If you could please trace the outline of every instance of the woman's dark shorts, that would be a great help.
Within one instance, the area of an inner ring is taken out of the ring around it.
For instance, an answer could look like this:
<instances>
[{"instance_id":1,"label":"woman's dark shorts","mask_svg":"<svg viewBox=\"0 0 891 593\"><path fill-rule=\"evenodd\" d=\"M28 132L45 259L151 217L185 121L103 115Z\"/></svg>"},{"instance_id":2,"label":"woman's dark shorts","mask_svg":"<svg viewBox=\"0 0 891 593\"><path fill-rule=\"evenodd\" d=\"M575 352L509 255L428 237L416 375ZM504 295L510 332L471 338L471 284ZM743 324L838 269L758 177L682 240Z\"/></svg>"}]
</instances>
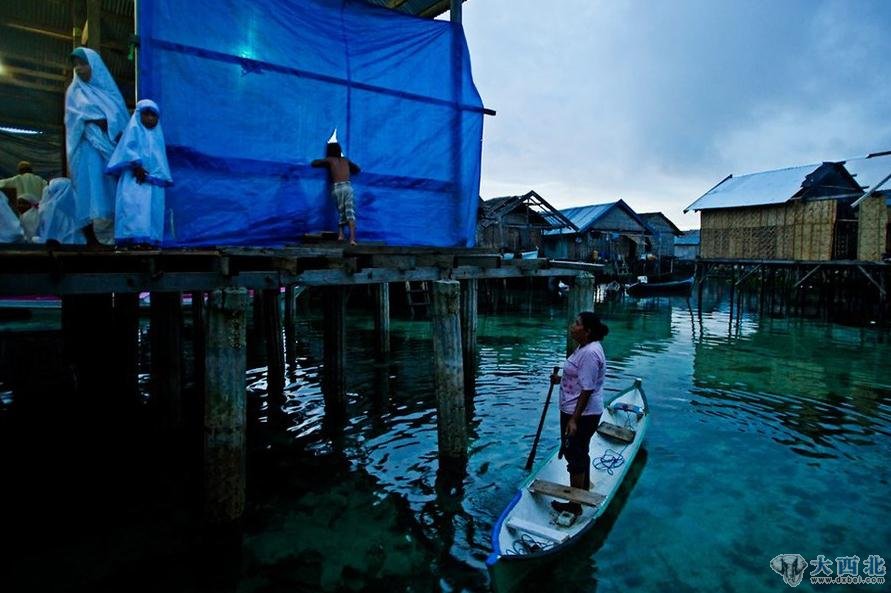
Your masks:
<instances>
[{"instance_id":1,"label":"woman's dark shorts","mask_svg":"<svg viewBox=\"0 0 891 593\"><path fill-rule=\"evenodd\" d=\"M563 446L563 453L567 462L567 468L570 474L587 473L590 465L589 447L591 439L600 421L601 414L582 416L577 420L577 433L571 437L564 437ZM572 416L561 411L561 435L565 435L567 422Z\"/></svg>"}]
</instances>

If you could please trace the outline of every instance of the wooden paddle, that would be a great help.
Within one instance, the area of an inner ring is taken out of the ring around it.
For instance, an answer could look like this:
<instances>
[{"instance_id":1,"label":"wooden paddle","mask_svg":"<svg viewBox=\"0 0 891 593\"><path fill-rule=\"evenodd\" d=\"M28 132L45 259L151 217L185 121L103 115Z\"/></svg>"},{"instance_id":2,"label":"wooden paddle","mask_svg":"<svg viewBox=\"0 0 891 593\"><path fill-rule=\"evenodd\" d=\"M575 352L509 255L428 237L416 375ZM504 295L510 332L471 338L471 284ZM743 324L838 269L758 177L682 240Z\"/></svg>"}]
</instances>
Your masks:
<instances>
[{"instance_id":1,"label":"wooden paddle","mask_svg":"<svg viewBox=\"0 0 891 593\"><path fill-rule=\"evenodd\" d=\"M546 399L531 451L526 463L525 468L527 471L532 469L540 437L542 432L545 419L554 386L553 380L551 380ZM555 366L551 377L555 377L559 376L559 367Z\"/></svg>"}]
</instances>

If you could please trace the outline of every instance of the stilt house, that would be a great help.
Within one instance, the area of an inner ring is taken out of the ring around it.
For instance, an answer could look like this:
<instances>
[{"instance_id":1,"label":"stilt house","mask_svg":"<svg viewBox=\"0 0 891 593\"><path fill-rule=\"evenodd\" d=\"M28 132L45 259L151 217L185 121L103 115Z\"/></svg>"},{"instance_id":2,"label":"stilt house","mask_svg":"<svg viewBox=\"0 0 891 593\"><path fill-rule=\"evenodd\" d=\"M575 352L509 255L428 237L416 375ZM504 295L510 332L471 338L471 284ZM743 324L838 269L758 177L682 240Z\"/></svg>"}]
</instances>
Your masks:
<instances>
[{"instance_id":1,"label":"stilt house","mask_svg":"<svg viewBox=\"0 0 891 593\"><path fill-rule=\"evenodd\" d=\"M542 232L558 230L563 228L578 230L572 222L533 190L521 196L511 196L494 198L481 202L477 228L477 246L494 248L507 253L538 251L542 244Z\"/></svg>"},{"instance_id":2,"label":"stilt house","mask_svg":"<svg viewBox=\"0 0 891 593\"><path fill-rule=\"evenodd\" d=\"M639 215L651 230L652 235L648 240L650 247L649 252L659 259L666 258L670 258L675 256L675 238L684 234L670 219L660 212L653 212L651 213L643 213Z\"/></svg>"},{"instance_id":3,"label":"stilt house","mask_svg":"<svg viewBox=\"0 0 891 593\"><path fill-rule=\"evenodd\" d=\"M881 183L880 173L884 168L891 174L891 159L888 155L802 166L734 177L730 175L685 209L701 212L701 236L700 257L716 259L759 259L801 261L816 261L864 259L858 253L860 243L873 245L869 260L874 258L880 235L883 240L888 231L877 228L883 224L880 219L875 223L867 217L877 216ZM873 199L862 208L859 217L855 204L866 193ZM877 230L861 238L860 224ZM887 227L887 206L882 213Z\"/></svg>"},{"instance_id":4,"label":"stilt house","mask_svg":"<svg viewBox=\"0 0 891 593\"><path fill-rule=\"evenodd\" d=\"M700 231L696 229L686 231L675 239L675 255L678 260L687 261L695 260L699 256L700 238Z\"/></svg>"},{"instance_id":5,"label":"stilt house","mask_svg":"<svg viewBox=\"0 0 891 593\"><path fill-rule=\"evenodd\" d=\"M576 228L564 228L552 231L545 231L543 238L543 252L546 257L588 262L599 260L615 263L617 271L624 272L629 270L629 265L645 251L645 238L652 236L652 232L642 218L621 199L615 202L564 209L560 211Z\"/></svg>"}]
</instances>

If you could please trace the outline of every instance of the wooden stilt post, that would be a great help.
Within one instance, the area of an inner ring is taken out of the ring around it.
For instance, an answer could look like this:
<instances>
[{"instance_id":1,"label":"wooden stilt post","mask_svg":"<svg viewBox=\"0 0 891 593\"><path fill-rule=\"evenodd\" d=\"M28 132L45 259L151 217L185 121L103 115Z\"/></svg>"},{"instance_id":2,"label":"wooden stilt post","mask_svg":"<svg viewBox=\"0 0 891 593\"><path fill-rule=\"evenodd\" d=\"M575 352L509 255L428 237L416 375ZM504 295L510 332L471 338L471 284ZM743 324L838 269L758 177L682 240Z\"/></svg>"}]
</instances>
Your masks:
<instances>
[{"instance_id":1,"label":"wooden stilt post","mask_svg":"<svg viewBox=\"0 0 891 593\"><path fill-rule=\"evenodd\" d=\"M470 400L472 405L475 384L477 343L478 309L478 280L470 279L461 282L461 292L460 299L461 313L462 347L463 367L465 383L465 394Z\"/></svg>"},{"instance_id":2,"label":"wooden stilt post","mask_svg":"<svg viewBox=\"0 0 891 593\"><path fill-rule=\"evenodd\" d=\"M250 347L252 354L257 352L260 356L265 359L267 354L266 349L265 303L262 297L262 292L256 289L253 294L251 313L251 318Z\"/></svg>"},{"instance_id":3,"label":"wooden stilt post","mask_svg":"<svg viewBox=\"0 0 891 593\"><path fill-rule=\"evenodd\" d=\"M293 366L296 358L294 350L296 337L295 326L296 321L295 314L295 285L289 285L285 287L284 300L285 298L284 313L285 343L284 348L286 361L289 367Z\"/></svg>"},{"instance_id":4,"label":"wooden stilt post","mask_svg":"<svg viewBox=\"0 0 891 593\"><path fill-rule=\"evenodd\" d=\"M138 370L139 350L139 298L137 293L115 293L114 298L114 348L111 354L114 361L114 372L116 376L116 388L120 405L134 410L139 400Z\"/></svg>"},{"instance_id":5,"label":"wooden stilt post","mask_svg":"<svg viewBox=\"0 0 891 593\"><path fill-rule=\"evenodd\" d=\"M162 423L167 429L176 431L182 429L184 420L182 390L182 292L164 293L151 293L151 364L152 390L162 417Z\"/></svg>"},{"instance_id":6,"label":"wooden stilt post","mask_svg":"<svg viewBox=\"0 0 891 593\"><path fill-rule=\"evenodd\" d=\"M239 521L245 509L245 467L246 331L247 291L242 288L228 288L212 292L208 301L204 422L204 519L210 526L227 526Z\"/></svg>"},{"instance_id":7,"label":"wooden stilt post","mask_svg":"<svg viewBox=\"0 0 891 593\"><path fill-rule=\"evenodd\" d=\"M567 327L575 320L580 312L587 311L592 311L594 308L594 276L586 272L582 272L576 278L573 286L569 292L569 297L567 307ZM567 354L571 354L575 349L577 345L567 330Z\"/></svg>"},{"instance_id":8,"label":"wooden stilt post","mask_svg":"<svg viewBox=\"0 0 891 593\"><path fill-rule=\"evenodd\" d=\"M435 281L433 285L433 342L437 406L439 455L441 459L466 459L468 439L463 389L464 385L459 308L460 294L460 284L456 281Z\"/></svg>"},{"instance_id":9,"label":"wooden stilt post","mask_svg":"<svg viewBox=\"0 0 891 593\"><path fill-rule=\"evenodd\" d=\"M345 382L344 378L345 358L345 313L346 291L344 287L335 286L324 288L325 317L324 324L324 343L323 390L327 415L331 418L338 418L344 415L345 409Z\"/></svg>"},{"instance_id":10,"label":"wooden stilt post","mask_svg":"<svg viewBox=\"0 0 891 593\"><path fill-rule=\"evenodd\" d=\"M195 397L198 409L203 409L204 382L206 373L206 310L203 291L193 291L191 295L192 303L191 309L192 315L192 339L194 363L194 387Z\"/></svg>"},{"instance_id":11,"label":"wooden stilt post","mask_svg":"<svg viewBox=\"0 0 891 593\"><path fill-rule=\"evenodd\" d=\"M697 262L697 268L701 269L697 290L697 306L700 325L702 322L702 304L705 281L708 275L708 269L707 265L701 262Z\"/></svg>"},{"instance_id":12,"label":"wooden stilt post","mask_svg":"<svg viewBox=\"0 0 891 593\"><path fill-rule=\"evenodd\" d=\"M389 284L385 283L381 283L374 287L375 297L375 305L374 316L376 343L376 351L380 358L388 358L390 351L390 297Z\"/></svg>"},{"instance_id":13,"label":"wooden stilt post","mask_svg":"<svg viewBox=\"0 0 891 593\"><path fill-rule=\"evenodd\" d=\"M264 333L266 337L267 379L267 393L269 404L270 415L279 414L284 403L284 373L283 342L281 322L281 310L279 304L280 289L264 289L260 296L263 301L264 325Z\"/></svg>"}]
</instances>

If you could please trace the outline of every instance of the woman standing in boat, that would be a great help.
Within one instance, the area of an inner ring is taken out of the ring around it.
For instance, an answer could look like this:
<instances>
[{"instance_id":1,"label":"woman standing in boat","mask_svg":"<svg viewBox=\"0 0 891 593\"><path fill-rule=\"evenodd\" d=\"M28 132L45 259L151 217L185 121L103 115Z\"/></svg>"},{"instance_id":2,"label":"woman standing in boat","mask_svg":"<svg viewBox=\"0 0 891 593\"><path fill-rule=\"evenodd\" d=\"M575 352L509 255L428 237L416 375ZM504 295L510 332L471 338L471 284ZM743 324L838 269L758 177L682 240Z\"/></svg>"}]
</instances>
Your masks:
<instances>
[{"instance_id":1,"label":"woman standing in boat","mask_svg":"<svg viewBox=\"0 0 891 593\"><path fill-rule=\"evenodd\" d=\"M565 456L570 479L570 486L586 490L590 490L590 462L589 449L590 441L599 423L603 410L603 394L602 389L606 368L606 360L601 342L610 330L595 313L587 311L579 314L569 329L572 339L579 345L564 363L562 378L554 377L552 381L560 384L560 417L562 444L561 453ZM581 505L576 502L551 501L551 506L558 512L581 513Z\"/></svg>"}]
</instances>

